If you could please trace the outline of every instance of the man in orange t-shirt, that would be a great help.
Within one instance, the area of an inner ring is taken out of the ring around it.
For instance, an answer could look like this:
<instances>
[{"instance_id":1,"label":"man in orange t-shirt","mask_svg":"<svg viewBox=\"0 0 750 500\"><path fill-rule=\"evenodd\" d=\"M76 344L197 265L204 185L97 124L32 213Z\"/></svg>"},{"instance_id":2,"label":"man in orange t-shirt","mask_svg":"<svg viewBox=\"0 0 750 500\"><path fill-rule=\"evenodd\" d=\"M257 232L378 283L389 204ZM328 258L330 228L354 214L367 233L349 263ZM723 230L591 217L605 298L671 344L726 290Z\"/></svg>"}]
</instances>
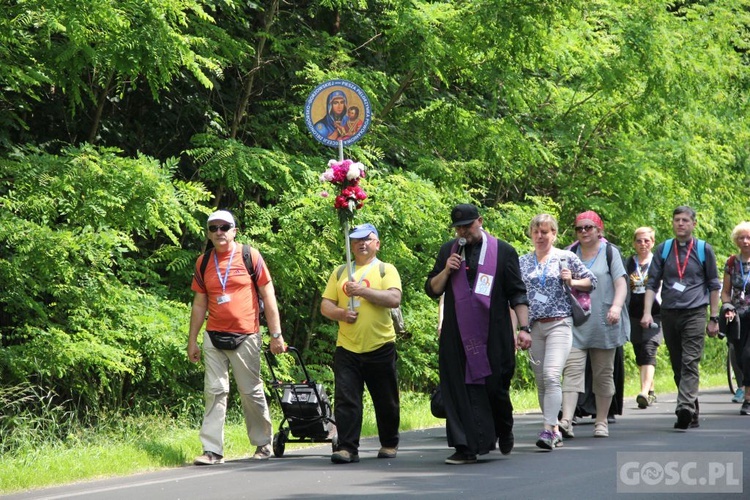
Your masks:
<instances>
[{"instance_id":1,"label":"man in orange t-shirt","mask_svg":"<svg viewBox=\"0 0 750 500\"><path fill-rule=\"evenodd\" d=\"M223 433L229 389L229 367L230 363L240 396L249 439L256 449L252 459L266 460L271 456L272 425L260 375L260 356L262 348L262 337L260 332L257 290L264 302L264 310L271 338L270 349L273 354L284 352L285 348L280 325L280 319L271 276L259 252L251 248L251 260L254 266L256 285L245 266L242 245L234 241L237 231L234 218L228 211L221 210L212 213L208 218L208 236L214 247L213 251L197 258L191 289L195 292L189 327L188 357L191 362L199 362L201 351L196 340L209 312L203 344L205 369L204 390L206 405L200 436L204 452L193 463L197 465L211 465L223 462ZM231 346L219 344L218 336L229 339ZM200 267L205 257L209 259L202 273Z\"/></svg>"}]
</instances>

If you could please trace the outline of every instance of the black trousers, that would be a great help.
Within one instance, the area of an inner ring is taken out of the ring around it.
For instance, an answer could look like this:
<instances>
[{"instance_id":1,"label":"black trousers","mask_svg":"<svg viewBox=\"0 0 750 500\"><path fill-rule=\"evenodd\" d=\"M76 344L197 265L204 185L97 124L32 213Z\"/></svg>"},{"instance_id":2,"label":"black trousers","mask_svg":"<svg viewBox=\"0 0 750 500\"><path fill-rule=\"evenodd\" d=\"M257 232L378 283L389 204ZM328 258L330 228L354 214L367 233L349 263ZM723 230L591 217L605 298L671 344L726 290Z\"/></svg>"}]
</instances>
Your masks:
<instances>
[{"instance_id":1,"label":"black trousers","mask_svg":"<svg viewBox=\"0 0 750 500\"><path fill-rule=\"evenodd\" d=\"M337 346L334 357L335 391L334 413L336 422L340 450L344 450L354 453L358 452L362 424L364 387L366 386L373 402L381 447L398 447L399 439L400 411L396 363L397 355L394 343L389 343L372 352L359 354Z\"/></svg>"}]
</instances>

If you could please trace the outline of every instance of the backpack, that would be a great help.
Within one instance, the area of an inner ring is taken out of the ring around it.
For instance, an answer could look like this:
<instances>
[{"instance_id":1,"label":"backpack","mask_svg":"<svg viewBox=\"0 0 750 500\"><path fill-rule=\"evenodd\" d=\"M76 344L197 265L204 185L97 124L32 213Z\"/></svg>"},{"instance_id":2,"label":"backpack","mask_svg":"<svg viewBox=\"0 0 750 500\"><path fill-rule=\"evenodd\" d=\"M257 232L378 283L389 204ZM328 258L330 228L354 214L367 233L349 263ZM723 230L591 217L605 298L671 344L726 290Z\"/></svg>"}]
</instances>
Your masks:
<instances>
[{"instance_id":1,"label":"backpack","mask_svg":"<svg viewBox=\"0 0 750 500\"><path fill-rule=\"evenodd\" d=\"M699 259L703 267L704 275L707 275L707 272L705 264L706 258L705 254L705 250L706 242L703 240L695 238L697 239L697 250ZM666 262L667 257L671 249L673 244L674 238L670 238L664 242L661 256L663 261Z\"/></svg>"},{"instance_id":2,"label":"backpack","mask_svg":"<svg viewBox=\"0 0 750 500\"><path fill-rule=\"evenodd\" d=\"M612 243L606 240L605 255L606 253L607 264L610 275L611 275L611 267L613 256L612 246L613 247L617 248L620 253L622 257L622 253L618 247ZM578 246L579 246L580 242L575 242L568 248L571 252L575 253ZM626 267L625 262L622 264Z\"/></svg>"},{"instance_id":3,"label":"backpack","mask_svg":"<svg viewBox=\"0 0 750 500\"><path fill-rule=\"evenodd\" d=\"M393 323L395 331L398 335L403 335L407 334L407 330L406 330L402 312L400 306L395 308L390 308L390 313ZM346 268L346 265L341 265L336 272L336 279L338 281ZM385 276L385 264L380 260L379 268L381 279Z\"/></svg>"},{"instance_id":4,"label":"backpack","mask_svg":"<svg viewBox=\"0 0 750 500\"><path fill-rule=\"evenodd\" d=\"M698 246L697 247L698 256L701 263L704 267L704 273L705 271L705 263L706 259L705 255L705 251L706 241L699 239L697 239ZM670 238L664 242L664 244L661 255L663 260L666 261L668 255L671 250L673 244L674 238Z\"/></svg>"},{"instance_id":5,"label":"backpack","mask_svg":"<svg viewBox=\"0 0 750 500\"><path fill-rule=\"evenodd\" d=\"M243 257L243 261L254 285L258 304L259 317L261 324L265 325L264 302L259 292L259 289L256 281L255 266L257 264L252 261L251 247L244 243L242 246ZM201 280L205 281L205 273L208 263L208 258L214 249L213 247L208 249L204 252L200 267L200 274Z\"/></svg>"}]
</instances>

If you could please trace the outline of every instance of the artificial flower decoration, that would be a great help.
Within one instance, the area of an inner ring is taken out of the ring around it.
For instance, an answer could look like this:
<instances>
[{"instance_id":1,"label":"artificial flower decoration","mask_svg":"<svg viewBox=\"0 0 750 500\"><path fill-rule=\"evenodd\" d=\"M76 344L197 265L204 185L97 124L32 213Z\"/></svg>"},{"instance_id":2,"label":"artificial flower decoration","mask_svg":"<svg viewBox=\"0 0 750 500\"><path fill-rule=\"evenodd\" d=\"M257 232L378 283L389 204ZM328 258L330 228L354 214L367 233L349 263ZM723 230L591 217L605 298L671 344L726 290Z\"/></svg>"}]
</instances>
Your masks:
<instances>
[{"instance_id":1,"label":"artificial flower decoration","mask_svg":"<svg viewBox=\"0 0 750 500\"><path fill-rule=\"evenodd\" d=\"M321 182L329 182L335 185L339 190L339 194L335 196L334 207L338 213L339 219L342 225L353 220L355 210L362 208L364 201L368 196L359 185L359 180L365 177L365 173L364 166L359 162L354 162L350 159L346 159L339 161L331 159L328 163L328 168L320 177ZM329 197L329 192L323 191L320 195L325 198Z\"/></svg>"}]
</instances>

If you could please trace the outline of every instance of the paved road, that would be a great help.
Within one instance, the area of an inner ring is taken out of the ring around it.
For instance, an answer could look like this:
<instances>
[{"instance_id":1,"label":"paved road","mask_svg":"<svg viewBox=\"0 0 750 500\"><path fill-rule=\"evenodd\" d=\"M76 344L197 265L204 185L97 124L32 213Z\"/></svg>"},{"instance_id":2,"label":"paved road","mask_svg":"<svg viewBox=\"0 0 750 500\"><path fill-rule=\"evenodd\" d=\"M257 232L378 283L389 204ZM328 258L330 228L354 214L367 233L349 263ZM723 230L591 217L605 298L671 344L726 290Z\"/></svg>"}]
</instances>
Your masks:
<instances>
[{"instance_id":1,"label":"paved road","mask_svg":"<svg viewBox=\"0 0 750 500\"><path fill-rule=\"evenodd\" d=\"M497 450L482 457L478 465L444 465L443 460L451 453L446 444L444 427L403 433L398 459L376 459L378 445L375 439L363 440L358 464L335 465L330 462L330 444L296 451L288 449L283 458L260 462L239 460L212 467L189 466L152 473L84 483L9 496L8 499L242 499L277 498L314 499L334 496L365 499L389 495L398 498L430 496L434 498L548 498L565 499L627 497L632 495L618 492L618 452L647 452L656 459L661 452L687 462L693 456L698 462L707 461L707 452L719 452L718 458L729 458L731 453L750 451L750 416L742 417L729 392L715 390L701 395L701 427L687 431L673 431L675 395L661 397L657 405L640 411L632 401L627 402L625 412L611 428L608 439L592 438L593 426L588 418L575 428L577 438L565 441L563 448L545 453L534 446L541 423L541 414L533 413L516 416L516 447L510 456L502 456ZM750 491L750 459L748 455L731 474L745 491ZM748 498L747 494L700 494L696 486L691 494L661 494L658 498ZM654 494L637 494L636 498L653 498ZM685 482L679 480L675 488L685 487Z\"/></svg>"}]
</instances>

